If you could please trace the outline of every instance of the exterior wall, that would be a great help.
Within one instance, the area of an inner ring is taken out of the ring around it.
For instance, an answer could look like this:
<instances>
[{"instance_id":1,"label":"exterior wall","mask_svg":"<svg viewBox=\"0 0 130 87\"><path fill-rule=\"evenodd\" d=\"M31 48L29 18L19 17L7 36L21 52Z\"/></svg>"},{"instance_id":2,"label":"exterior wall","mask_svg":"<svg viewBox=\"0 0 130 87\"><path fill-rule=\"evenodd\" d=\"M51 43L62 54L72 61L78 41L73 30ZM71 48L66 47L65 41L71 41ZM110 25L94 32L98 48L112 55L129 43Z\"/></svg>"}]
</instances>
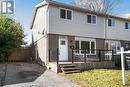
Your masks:
<instances>
[{"instance_id":1,"label":"exterior wall","mask_svg":"<svg viewBox=\"0 0 130 87\"><path fill-rule=\"evenodd\" d=\"M97 49L96 54L96 58L100 59L99 58L99 50L104 50L105 48L105 40L103 39L96 39L96 51ZM105 53L102 53L101 57L105 58L105 56L103 54Z\"/></svg>"},{"instance_id":2,"label":"exterior wall","mask_svg":"<svg viewBox=\"0 0 130 87\"><path fill-rule=\"evenodd\" d=\"M47 50L47 38L43 38L37 42L37 56L42 62L46 63L47 53L48 53Z\"/></svg>"},{"instance_id":3,"label":"exterior wall","mask_svg":"<svg viewBox=\"0 0 130 87\"><path fill-rule=\"evenodd\" d=\"M73 36L68 36L68 57L69 61L72 61L72 48L74 45L75 41L75 37Z\"/></svg>"},{"instance_id":4,"label":"exterior wall","mask_svg":"<svg viewBox=\"0 0 130 87\"><path fill-rule=\"evenodd\" d=\"M115 20L116 24L115 22L115 27L107 27L106 30L106 39L110 39L119 40L123 40L130 41L130 37L129 39L130 33L130 29L125 29L125 22L127 21L119 20ZM107 24L106 23L106 25L107 25Z\"/></svg>"},{"instance_id":5,"label":"exterior wall","mask_svg":"<svg viewBox=\"0 0 130 87\"><path fill-rule=\"evenodd\" d=\"M86 13L82 13L77 11L73 11L72 14L72 20L65 20L60 18L60 7L49 6L49 33L54 34L66 35L75 36L89 37L96 38L104 38L104 18L102 17L98 17L97 20L97 24L88 24L87 21L87 15Z\"/></svg>"},{"instance_id":6,"label":"exterior wall","mask_svg":"<svg viewBox=\"0 0 130 87\"><path fill-rule=\"evenodd\" d=\"M72 54L72 52L70 46L74 45L75 35L76 37L99 38L97 39L96 40L96 49L104 49L104 45L105 43L104 39L119 40L123 40L121 41L127 40L125 41L130 41L129 34L130 34L130 30L128 29L129 30L124 29L125 25L125 21L121 20L116 20L116 25L114 28L106 27L106 30L105 27L105 18L98 16L97 17L97 24L88 24L87 22L87 18L86 13L82 13L78 11L73 11L72 14L72 20L65 20L60 18L60 7L49 6L45 6L43 7L39 7L38 11L37 9L36 17L34 21L33 28L32 27L34 41L35 43L38 39L39 40L37 43L38 50L38 54L42 61L46 62L48 58L49 50L50 48L50 53L53 57L51 61L56 61L57 56L56 54L59 43L58 42L59 35L67 35L68 37L68 42L69 40L68 47L68 52L69 53L68 57L71 62ZM45 38L39 39L44 36L42 35L43 31L45 36L49 33L49 37L50 38L44 37ZM48 44L48 39L49 39L49 43ZM106 25L107 27L107 23L106 21ZM48 47L49 44L49 49ZM54 50L54 54L53 52Z\"/></svg>"},{"instance_id":7,"label":"exterior wall","mask_svg":"<svg viewBox=\"0 0 130 87\"><path fill-rule=\"evenodd\" d=\"M57 62L57 51L58 53L57 48L59 48L59 36L61 36L63 35L51 34L49 36L49 51L50 57L49 55L50 61L51 62ZM105 40L103 39L97 39L85 38L79 37L80 39L95 40L96 42L96 47L97 51L96 49L96 54L91 55L87 55L87 61L99 61L99 49L101 49L101 50L105 49ZM68 62L71 62L72 60L72 49L71 46L72 48L75 44L75 39L79 38L78 37L72 36L67 36L68 38ZM82 60L78 59L80 60L74 59L75 63L76 61L79 62L84 62L84 59L82 57L84 56L80 55L79 54L79 58L83 59ZM105 58L104 54L103 56L104 52L101 56L104 58Z\"/></svg>"},{"instance_id":8,"label":"exterior wall","mask_svg":"<svg viewBox=\"0 0 130 87\"><path fill-rule=\"evenodd\" d=\"M129 35L130 33L130 29L125 29L125 23L126 21L118 19L115 19L116 24L115 27L108 27L108 24L105 17L97 16L97 24L88 24L87 21L87 13L80 12L78 11L72 10L72 20L68 20L62 19L60 17L60 7L53 6L49 6L49 33L54 34L68 35L73 36L80 36L84 37L99 38L104 39L121 40L125 40L130 41ZM68 7L67 9L69 9Z\"/></svg>"},{"instance_id":9,"label":"exterior wall","mask_svg":"<svg viewBox=\"0 0 130 87\"><path fill-rule=\"evenodd\" d=\"M45 7L39 7L37 10L36 16L34 22L32 29L33 36L33 40L36 45L37 45L36 48L36 52L37 56L40 61L45 63L45 65L48 57L48 39L46 34L47 28L47 6L43 6Z\"/></svg>"},{"instance_id":10,"label":"exterior wall","mask_svg":"<svg viewBox=\"0 0 130 87\"><path fill-rule=\"evenodd\" d=\"M107 27L106 30L106 39L110 39L119 40L129 40L130 41L129 35L130 33L130 29L125 29L125 22L128 22L126 21L121 20L117 19L119 20L115 19L114 18L115 22L115 27L108 27L108 23L106 22Z\"/></svg>"},{"instance_id":11,"label":"exterior wall","mask_svg":"<svg viewBox=\"0 0 130 87\"><path fill-rule=\"evenodd\" d=\"M96 49L106 49L104 48L105 46L105 40L103 39L96 39Z\"/></svg>"},{"instance_id":12,"label":"exterior wall","mask_svg":"<svg viewBox=\"0 0 130 87\"><path fill-rule=\"evenodd\" d=\"M57 58L57 48L59 48L59 35L50 34L49 37L49 49L50 53L49 51L50 57L50 62L56 62Z\"/></svg>"},{"instance_id":13,"label":"exterior wall","mask_svg":"<svg viewBox=\"0 0 130 87\"><path fill-rule=\"evenodd\" d=\"M49 49L50 53L49 51L50 57L50 62L56 62L57 60L57 48L59 48L59 36L61 35L51 34L49 36ZM75 40L74 36L68 36L68 61L71 61L72 59L72 51L71 46L74 46L74 40Z\"/></svg>"},{"instance_id":14,"label":"exterior wall","mask_svg":"<svg viewBox=\"0 0 130 87\"><path fill-rule=\"evenodd\" d=\"M32 29L33 37L35 43L39 38L43 37L42 36L42 33L45 33L47 30L47 6L43 6L45 7L40 7L37 11L36 15Z\"/></svg>"}]
</instances>

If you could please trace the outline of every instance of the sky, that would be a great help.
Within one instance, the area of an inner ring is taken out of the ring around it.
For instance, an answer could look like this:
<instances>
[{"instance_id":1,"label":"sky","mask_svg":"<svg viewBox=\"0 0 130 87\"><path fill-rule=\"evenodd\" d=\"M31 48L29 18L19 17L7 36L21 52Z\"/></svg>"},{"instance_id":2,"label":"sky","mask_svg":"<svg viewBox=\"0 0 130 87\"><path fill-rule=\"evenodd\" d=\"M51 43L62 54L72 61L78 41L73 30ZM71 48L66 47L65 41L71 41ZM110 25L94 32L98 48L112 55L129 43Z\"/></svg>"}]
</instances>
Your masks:
<instances>
[{"instance_id":1,"label":"sky","mask_svg":"<svg viewBox=\"0 0 130 87\"><path fill-rule=\"evenodd\" d=\"M43 1L44 0L15 0L15 13L14 15L16 20L20 22L23 26L24 27L25 35L27 35L25 39L26 42L31 43L31 38L32 34L31 36L31 31L30 27L34 11L35 7L35 5ZM120 2L119 6L114 10L114 15L124 17L126 17L130 15L130 0L119 0ZM65 3L70 3L73 1L69 0L55 0L57 1Z\"/></svg>"}]
</instances>

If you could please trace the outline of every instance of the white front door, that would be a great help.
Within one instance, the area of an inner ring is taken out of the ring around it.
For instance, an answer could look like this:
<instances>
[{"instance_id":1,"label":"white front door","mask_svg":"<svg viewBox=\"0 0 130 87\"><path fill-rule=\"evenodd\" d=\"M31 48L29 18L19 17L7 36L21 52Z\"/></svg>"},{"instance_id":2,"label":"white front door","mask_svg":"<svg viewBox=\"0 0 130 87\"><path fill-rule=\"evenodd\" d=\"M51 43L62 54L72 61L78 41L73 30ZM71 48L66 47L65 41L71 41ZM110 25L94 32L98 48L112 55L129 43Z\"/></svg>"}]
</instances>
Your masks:
<instances>
[{"instance_id":1,"label":"white front door","mask_svg":"<svg viewBox=\"0 0 130 87\"><path fill-rule=\"evenodd\" d=\"M65 36L60 36L59 39L59 60L62 61L67 61L68 59L68 38Z\"/></svg>"}]
</instances>

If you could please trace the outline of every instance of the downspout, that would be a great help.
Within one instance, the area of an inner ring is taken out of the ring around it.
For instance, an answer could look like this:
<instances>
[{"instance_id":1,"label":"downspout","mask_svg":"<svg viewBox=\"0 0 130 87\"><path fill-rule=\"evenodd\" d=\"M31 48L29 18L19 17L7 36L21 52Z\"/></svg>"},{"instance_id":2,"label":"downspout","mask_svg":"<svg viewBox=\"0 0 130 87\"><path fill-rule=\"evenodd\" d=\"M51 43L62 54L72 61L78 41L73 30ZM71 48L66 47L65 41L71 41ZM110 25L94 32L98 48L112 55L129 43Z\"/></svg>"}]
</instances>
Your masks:
<instances>
[{"instance_id":1,"label":"downspout","mask_svg":"<svg viewBox=\"0 0 130 87\"><path fill-rule=\"evenodd\" d=\"M49 32L49 2L47 6L46 9L47 7L46 12L46 27L45 31L46 35L45 34L46 38L46 49L47 47L46 52L46 58L45 62L46 60L45 65L48 66L49 62L49 34L48 36Z\"/></svg>"},{"instance_id":2,"label":"downspout","mask_svg":"<svg viewBox=\"0 0 130 87\"><path fill-rule=\"evenodd\" d=\"M105 21L104 25L105 23L104 28L104 37L106 41L106 35L107 37L106 33L107 34L106 28L107 30L107 23L106 25L107 21L106 23L107 19L105 16Z\"/></svg>"},{"instance_id":3,"label":"downspout","mask_svg":"<svg viewBox=\"0 0 130 87\"><path fill-rule=\"evenodd\" d=\"M104 29L104 38L106 41L107 37L107 20L109 17L109 16L108 14L105 18L105 22Z\"/></svg>"}]
</instances>

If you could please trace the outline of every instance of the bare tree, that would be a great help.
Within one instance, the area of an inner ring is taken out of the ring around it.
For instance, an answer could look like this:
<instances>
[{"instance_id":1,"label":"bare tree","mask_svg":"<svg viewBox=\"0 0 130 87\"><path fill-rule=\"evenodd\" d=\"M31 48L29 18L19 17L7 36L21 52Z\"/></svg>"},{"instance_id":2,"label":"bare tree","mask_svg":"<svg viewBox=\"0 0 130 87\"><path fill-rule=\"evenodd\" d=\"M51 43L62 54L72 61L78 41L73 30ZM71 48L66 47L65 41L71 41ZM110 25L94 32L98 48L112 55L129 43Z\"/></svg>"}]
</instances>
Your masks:
<instances>
[{"instance_id":1,"label":"bare tree","mask_svg":"<svg viewBox=\"0 0 130 87\"><path fill-rule=\"evenodd\" d=\"M112 12L116 7L117 6L119 5L120 0L73 0L73 3L78 6L86 9L92 11L100 13L109 14L113 13Z\"/></svg>"}]
</instances>

